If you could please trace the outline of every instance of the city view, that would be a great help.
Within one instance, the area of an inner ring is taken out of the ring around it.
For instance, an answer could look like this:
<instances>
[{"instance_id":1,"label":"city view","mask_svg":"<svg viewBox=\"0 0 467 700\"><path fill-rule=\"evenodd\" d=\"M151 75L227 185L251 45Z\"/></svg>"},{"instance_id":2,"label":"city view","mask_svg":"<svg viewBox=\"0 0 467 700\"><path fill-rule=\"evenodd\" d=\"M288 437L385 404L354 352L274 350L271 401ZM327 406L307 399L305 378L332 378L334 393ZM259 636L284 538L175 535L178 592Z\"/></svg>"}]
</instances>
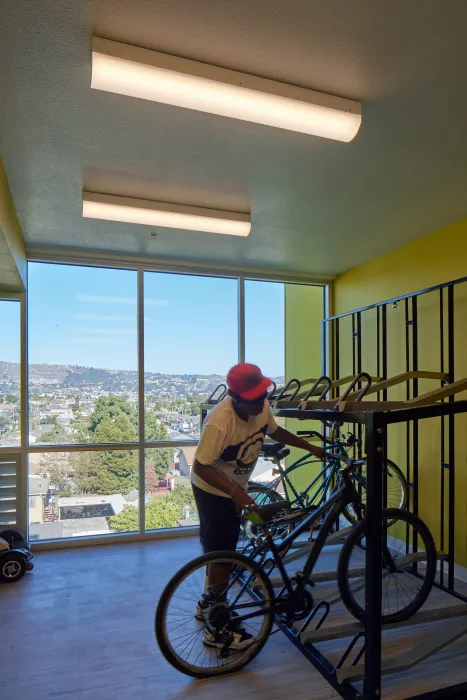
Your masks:
<instances>
[{"instance_id":1,"label":"city view","mask_svg":"<svg viewBox=\"0 0 467 700\"><path fill-rule=\"evenodd\" d=\"M28 472L30 541L139 531L140 478L138 449L130 444L138 441L138 405L136 275L135 271L30 263L28 324L29 366L29 446L87 445L88 450L36 451L28 453ZM144 471L145 530L193 525L198 521L190 481L196 444L200 436L200 405L215 389L238 359L237 281L232 279L150 272L144 274L145 375L144 379L145 441L175 443L146 449ZM246 359L262 363L262 369L280 384L283 368L283 283L246 282ZM19 303L5 300L0 301L0 323L6 339L0 350L0 449L5 455L9 447L19 447L21 435L19 337ZM258 321L268 304L280 316L274 342L264 342L264 333ZM260 459L253 478L265 479L271 464ZM116 449L88 449L93 444L116 444Z\"/></svg>"}]
</instances>

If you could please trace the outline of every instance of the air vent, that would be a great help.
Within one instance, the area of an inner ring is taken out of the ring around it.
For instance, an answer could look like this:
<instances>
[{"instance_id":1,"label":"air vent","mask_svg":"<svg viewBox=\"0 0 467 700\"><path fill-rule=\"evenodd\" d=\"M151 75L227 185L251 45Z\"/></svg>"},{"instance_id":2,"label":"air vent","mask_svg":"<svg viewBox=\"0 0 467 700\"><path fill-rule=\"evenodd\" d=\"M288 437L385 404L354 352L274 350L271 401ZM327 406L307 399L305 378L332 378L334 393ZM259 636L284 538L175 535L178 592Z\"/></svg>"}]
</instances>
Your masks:
<instances>
[{"instance_id":1,"label":"air vent","mask_svg":"<svg viewBox=\"0 0 467 700\"><path fill-rule=\"evenodd\" d=\"M16 486L17 458L13 454L12 456L0 455L0 530L16 526Z\"/></svg>"}]
</instances>

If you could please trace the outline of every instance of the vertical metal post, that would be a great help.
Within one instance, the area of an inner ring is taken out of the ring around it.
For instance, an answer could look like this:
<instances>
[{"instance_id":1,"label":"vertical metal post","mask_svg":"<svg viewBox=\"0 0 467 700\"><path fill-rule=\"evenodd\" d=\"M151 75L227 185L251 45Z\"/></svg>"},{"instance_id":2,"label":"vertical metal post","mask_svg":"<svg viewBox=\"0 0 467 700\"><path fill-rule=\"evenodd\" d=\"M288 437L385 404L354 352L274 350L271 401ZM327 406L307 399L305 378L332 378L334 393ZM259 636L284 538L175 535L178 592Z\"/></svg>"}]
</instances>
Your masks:
<instances>
[{"instance_id":1,"label":"vertical metal post","mask_svg":"<svg viewBox=\"0 0 467 700\"><path fill-rule=\"evenodd\" d=\"M410 337L409 326L410 322L409 317L409 302L406 298L404 303L405 313L405 345L406 367L406 372L410 371ZM411 472L411 426L410 422L407 422L406 427L406 476L409 489L412 489ZM410 390L410 382L408 380L406 386L406 398L408 401L411 397ZM409 528L407 524L406 533L406 551L409 552ZM409 490L408 499L408 507L410 508L412 504L413 494L411 500Z\"/></svg>"},{"instance_id":2,"label":"vertical metal post","mask_svg":"<svg viewBox=\"0 0 467 700\"><path fill-rule=\"evenodd\" d=\"M445 461L445 417L441 415L440 453L441 458L440 461L441 466L440 473L440 550L444 551L445 541L445 471L444 467ZM444 299L443 288L440 289L439 306L440 328L440 371L444 374ZM440 568L440 584L444 586L444 561L442 557L439 564Z\"/></svg>"},{"instance_id":3,"label":"vertical metal post","mask_svg":"<svg viewBox=\"0 0 467 700\"><path fill-rule=\"evenodd\" d=\"M385 380L388 372L387 359L387 307L385 304L382 308L382 340L381 338L382 346L382 375ZM383 390L383 395L382 400L385 401L387 400L387 389Z\"/></svg>"},{"instance_id":4,"label":"vertical metal post","mask_svg":"<svg viewBox=\"0 0 467 700\"><path fill-rule=\"evenodd\" d=\"M29 379L28 356L28 306L27 291L20 294L20 438L21 442L20 461L16 476L17 497L16 502L16 526L29 539L28 488L28 474L29 470L28 457L29 435Z\"/></svg>"},{"instance_id":5,"label":"vertical metal post","mask_svg":"<svg viewBox=\"0 0 467 700\"><path fill-rule=\"evenodd\" d=\"M339 324L340 326L339 319L334 320L335 336L335 344L334 367L334 375L333 379L338 380L340 377L340 343L339 330L340 332ZM335 391L335 397L339 397L339 387L337 387Z\"/></svg>"},{"instance_id":6,"label":"vertical metal post","mask_svg":"<svg viewBox=\"0 0 467 700\"><path fill-rule=\"evenodd\" d=\"M381 627L382 607L382 538L383 534L382 519L382 495L383 450L384 434L386 430L381 413L367 413L365 419L367 443L367 498L365 515L366 525L365 602L365 673L363 687L363 700L379 700L381 693L381 641L382 631Z\"/></svg>"},{"instance_id":7,"label":"vertical metal post","mask_svg":"<svg viewBox=\"0 0 467 700\"><path fill-rule=\"evenodd\" d=\"M419 421L414 419L413 424L413 514L418 515L419 509L419 480L418 476L419 456L419 447L418 443L419 431ZM413 295L412 300L412 369L417 372L418 369L418 297ZM413 397L418 396L418 378L413 378ZM413 551L418 552L418 540L416 531L413 532Z\"/></svg>"},{"instance_id":8,"label":"vertical metal post","mask_svg":"<svg viewBox=\"0 0 467 700\"><path fill-rule=\"evenodd\" d=\"M455 538L455 422L455 418L453 414L448 417L449 465L448 498L449 506L448 537L448 587L454 591ZM448 287L448 363L449 383L453 382L455 374L454 369L455 358L454 345L455 338L454 331L454 288L452 285ZM450 396L449 401L454 401L454 396Z\"/></svg>"},{"instance_id":9,"label":"vertical metal post","mask_svg":"<svg viewBox=\"0 0 467 700\"><path fill-rule=\"evenodd\" d=\"M137 316L138 338L138 439L139 443L138 450L138 465L139 477L138 481L139 505L139 530L140 534L144 534L145 530L145 450L144 446L145 440L145 388L144 365L144 270L139 268L137 274Z\"/></svg>"},{"instance_id":10,"label":"vertical metal post","mask_svg":"<svg viewBox=\"0 0 467 700\"><path fill-rule=\"evenodd\" d=\"M354 376L355 376L357 372L356 369L356 333L355 314L352 314L352 372Z\"/></svg>"},{"instance_id":11,"label":"vertical metal post","mask_svg":"<svg viewBox=\"0 0 467 700\"><path fill-rule=\"evenodd\" d=\"M245 362L245 279L243 275L238 278L238 362Z\"/></svg>"},{"instance_id":12,"label":"vertical metal post","mask_svg":"<svg viewBox=\"0 0 467 700\"><path fill-rule=\"evenodd\" d=\"M381 335L380 308L379 305L376 309L376 354L377 358L376 363L376 372L378 377L382 376L381 375L381 356L380 337ZM377 400L380 400L380 391L377 394Z\"/></svg>"},{"instance_id":13,"label":"vertical metal post","mask_svg":"<svg viewBox=\"0 0 467 700\"><path fill-rule=\"evenodd\" d=\"M328 325L324 318L321 323L321 375L327 375L327 371L328 357L327 358L328 345L327 341Z\"/></svg>"}]
</instances>

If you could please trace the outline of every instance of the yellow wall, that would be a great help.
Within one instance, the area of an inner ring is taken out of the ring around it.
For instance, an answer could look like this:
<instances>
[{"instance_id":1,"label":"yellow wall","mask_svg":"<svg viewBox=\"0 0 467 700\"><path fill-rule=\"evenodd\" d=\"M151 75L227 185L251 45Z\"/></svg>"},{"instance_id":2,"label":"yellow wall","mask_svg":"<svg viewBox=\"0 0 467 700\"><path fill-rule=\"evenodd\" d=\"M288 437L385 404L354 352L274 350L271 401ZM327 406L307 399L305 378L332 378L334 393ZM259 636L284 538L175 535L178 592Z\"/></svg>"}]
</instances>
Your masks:
<instances>
[{"instance_id":1,"label":"yellow wall","mask_svg":"<svg viewBox=\"0 0 467 700\"><path fill-rule=\"evenodd\" d=\"M345 273L336 280L334 288L335 314L355 309L373 303L467 276L467 218ZM440 490L441 486L440 419L431 419L420 422L419 490L420 514L426 521L440 548ZM467 567L467 414L455 417L456 427L456 532L455 558L457 563ZM431 293L419 297L418 306L419 369L440 371L439 293ZM404 303L399 303L397 307L387 306L388 340L388 377L406 370ZM455 379L467 377L467 282L455 286ZM362 313L362 369L376 374L376 311ZM406 426L392 426L389 433L388 455L406 471ZM351 370L350 340L351 322L349 318L340 325L341 357L346 356L345 366L341 366L341 375ZM389 390L388 399L406 400L406 385ZM432 380L422 380L419 387L419 394L436 388L440 385ZM467 399L467 392L463 392L456 399Z\"/></svg>"},{"instance_id":2,"label":"yellow wall","mask_svg":"<svg viewBox=\"0 0 467 700\"><path fill-rule=\"evenodd\" d=\"M0 155L0 281L0 289L15 291L22 291L26 283L26 251L23 236L19 225L5 170Z\"/></svg>"},{"instance_id":3,"label":"yellow wall","mask_svg":"<svg viewBox=\"0 0 467 700\"><path fill-rule=\"evenodd\" d=\"M321 324L324 314L324 291L323 287L290 284L285 284L285 369L287 381L293 378L303 379L310 378L318 378L321 374ZM294 472L293 483L296 488L303 488L311 481L312 469L305 467ZM318 424L312 425L309 421L287 420L287 429L293 431L311 429L322 430ZM287 461L288 464L303 454L303 451L293 450Z\"/></svg>"}]
</instances>

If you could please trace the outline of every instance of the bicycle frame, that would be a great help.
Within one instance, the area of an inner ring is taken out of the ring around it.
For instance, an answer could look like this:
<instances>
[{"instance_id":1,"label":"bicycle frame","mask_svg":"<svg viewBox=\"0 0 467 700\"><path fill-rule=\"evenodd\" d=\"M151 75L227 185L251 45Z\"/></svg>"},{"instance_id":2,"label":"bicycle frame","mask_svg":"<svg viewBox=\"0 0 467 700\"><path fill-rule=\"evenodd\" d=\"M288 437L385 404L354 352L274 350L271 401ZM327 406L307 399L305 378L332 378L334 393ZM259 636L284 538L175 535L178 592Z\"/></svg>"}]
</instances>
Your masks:
<instances>
[{"instance_id":1,"label":"bicycle frame","mask_svg":"<svg viewBox=\"0 0 467 700\"><path fill-rule=\"evenodd\" d=\"M290 596L294 595L292 580L286 570L281 557L281 550L288 547L300 534L309 529L325 515L315 541L300 575L303 585L310 583L310 576L328 537L332 530L333 522L349 504L359 506L359 500L357 492L349 476L345 474L343 484L338 486L324 504L309 515L288 535L281 542L280 546L276 545L268 525L263 526L266 537L266 542L260 544L253 554L255 556L262 556L259 566L263 566L267 553L271 552L276 566L284 582L284 586L278 596L273 599L272 606L250 614L239 616L238 621L243 621L262 614L266 611L275 613L286 612L289 601L279 602L285 590ZM247 580L233 602L233 607L248 586L254 575L253 573ZM241 604L234 609L247 608L249 604Z\"/></svg>"},{"instance_id":2,"label":"bicycle frame","mask_svg":"<svg viewBox=\"0 0 467 700\"><path fill-rule=\"evenodd\" d=\"M289 502L291 506L298 505L300 509L305 509L311 505L320 506L326 501L326 496L333 482L338 470L338 463L333 463L330 467L329 462L323 466L318 474L310 483L305 490L299 494L289 478L290 473L308 464L314 464L320 460L310 459L310 455L306 454L297 460L287 468L283 469L280 463L275 463L280 472L279 479L271 482L270 487L274 490L279 482L282 481L286 498ZM334 450L343 456L348 457L347 453L339 439L328 446L328 449ZM321 481L321 482L311 498L308 497L309 492ZM290 498L292 493L295 498Z\"/></svg>"}]
</instances>

